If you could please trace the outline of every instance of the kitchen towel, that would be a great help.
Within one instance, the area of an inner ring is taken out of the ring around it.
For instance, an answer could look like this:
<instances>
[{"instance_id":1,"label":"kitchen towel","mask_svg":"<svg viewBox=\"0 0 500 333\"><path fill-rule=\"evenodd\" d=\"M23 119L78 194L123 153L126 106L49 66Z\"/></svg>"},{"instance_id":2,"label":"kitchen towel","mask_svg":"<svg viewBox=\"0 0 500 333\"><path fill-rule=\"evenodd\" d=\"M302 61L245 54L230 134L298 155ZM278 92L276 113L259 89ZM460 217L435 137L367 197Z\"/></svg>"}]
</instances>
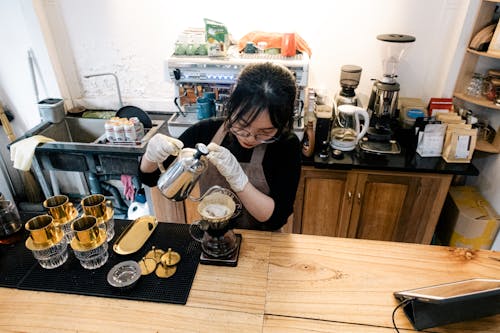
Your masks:
<instances>
[{"instance_id":1,"label":"kitchen towel","mask_svg":"<svg viewBox=\"0 0 500 333\"><path fill-rule=\"evenodd\" d=\"M28 171L31 167L32 161L36 147L41 143L53 142L54 140L50 138L40 135L37 135L21 140L15 143L10 146L11 159L14 168L24 171Z\"/></svg>"},{"instance_id":2,"label":"kitchen towel","mask_svg":"<svg viewBox=\"0 0 500 333\"><path fill-rule=\"evenodd\" d=\"M128 175L121 175L121 181L124 187L124 194L126 199L131 201L134 200L135 195L135 191L134 187L132 183L132 176Z\"/></svg>"}]
</instances>

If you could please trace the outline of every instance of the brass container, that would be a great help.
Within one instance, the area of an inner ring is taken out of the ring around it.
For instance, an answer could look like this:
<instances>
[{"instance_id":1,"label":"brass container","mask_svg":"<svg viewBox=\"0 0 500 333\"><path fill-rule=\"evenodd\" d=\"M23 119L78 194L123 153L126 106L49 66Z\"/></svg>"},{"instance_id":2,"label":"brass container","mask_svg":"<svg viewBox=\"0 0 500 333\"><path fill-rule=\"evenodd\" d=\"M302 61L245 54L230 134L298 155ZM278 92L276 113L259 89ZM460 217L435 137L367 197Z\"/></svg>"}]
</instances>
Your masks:
<instances>
[{"instance_id":1,"label":"brass container","mask_svg":"<svg viewBox=\"0 0 500 333\"><path fill-rule=\"evenodd\" d=\"M99 228L97 220L94 216L85 215L78 218L72 223L72 229L74 232L74 236L80 245L84 247L90 247L100 241L101 228Z\"/></svg>"},{"instance_id":2,"label":"brass container","mask_svg":"<svg viewBox=\"0 0 500 333\"><path fill-rule=\"evenodd\" d=\"M93 194L82 198L81 205L85 214L85 215L89 215L93 216L97 218L104 218L107 213L107 205L111 203L110 201L106 201L105 196L101 194Z\"/></svg>"},{"instance_id":3,"label":"brass container","mask_svg":"<svg viewBox=\"0 0 500 333\"><path fill-rule=\"evenodd\" d=\"M55 219L63 223L67 222L71 215L73 206L69 201L68 197L64 195L57 195L48 198L43 202L43 206L47 209L49 214Z\"/></svg>"},{"instance_id":4,"label":"brass container","mask_svg":"<svg viewBox=\"0 0 500 333\"><path fill-rule=\"evenodd\" d=\"M28 220L25 225L25 229L30 232L29 238L26 243L27 247L32 250L35 249L41 249L51 247L51 246L60 242L63 236L62 230L53 223L53 219L50 215L44 214L46 215L40 215Z\"/></svg>"}]
</instances>

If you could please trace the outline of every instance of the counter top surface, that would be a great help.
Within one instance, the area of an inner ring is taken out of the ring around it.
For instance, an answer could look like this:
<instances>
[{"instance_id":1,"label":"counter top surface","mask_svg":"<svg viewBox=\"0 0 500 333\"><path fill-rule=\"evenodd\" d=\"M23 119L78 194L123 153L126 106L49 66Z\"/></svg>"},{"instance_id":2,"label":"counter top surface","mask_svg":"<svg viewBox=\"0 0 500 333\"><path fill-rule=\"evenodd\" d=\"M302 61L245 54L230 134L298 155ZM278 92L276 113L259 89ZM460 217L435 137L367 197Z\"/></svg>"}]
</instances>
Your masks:
<instances>
[{"instance_id":1,"label":"counter top surface","mask_svg":"<svg viewBox=\"0 0 500 333\"><path fill-rule=\"evenodd\" d=\"M121 332L125 331L144 332L166 331L181 332L334 332L392 332L391 313L398 303L391 293L395 291L477 277L498 278L500 271L499 253L490 251L468 251L446 247L353 239L241 230L243 241L237 268L199 265L186 305L180 305L44 292L26 291L10 288L0 288L0 330L31 332L50 331ZM433 332L499 332L500 314L477 320L452 324L432 329ZM396 315L397 327L409 330L413 328L401 310Z\"/></svg>"},{"instance_id":2,"label":"counter top surface","mask_svg":"<svg viewBox=\"0 0 500 333\"><path fill-rule=\"evenodd\" d=\"M414 151L403 148L402 153L393 155L389 154L377 154L367 153L359 149L349 152L344 152L341 158L333 158L330 152L327 158L321 158L317 152L312 158L304 158L303 165L311 165L319 168L342 169L356 169L379 170L391 171L414 172L433 173L448 174L470 176L477 176L479 173L478 169L471 163L448 163L440 157L422 157Z\"/></svg>"}]
</instances>

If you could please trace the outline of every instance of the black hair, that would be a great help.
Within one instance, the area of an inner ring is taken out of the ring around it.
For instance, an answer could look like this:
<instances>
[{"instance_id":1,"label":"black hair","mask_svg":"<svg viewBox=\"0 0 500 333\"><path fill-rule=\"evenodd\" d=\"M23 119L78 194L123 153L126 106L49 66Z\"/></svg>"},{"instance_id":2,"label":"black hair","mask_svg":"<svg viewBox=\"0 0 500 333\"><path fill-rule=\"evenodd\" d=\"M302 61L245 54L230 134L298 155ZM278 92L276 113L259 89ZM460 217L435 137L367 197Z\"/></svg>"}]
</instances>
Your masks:
<instances>
[{"instance_id":1,"label":"black hair","mask_svg":"<svg viewBox=\"0 0 500 333\"><path fill-rule=\"evenodd\" d=\"M226 109L228 113L226 124L227 129L244 117L247 123L253 122L260 113L264 111L268 111L273 126L278 129L278 133L283 133L292 129L295 102L297 94L297 89L294 76L291 71L284 66L273 63L268 62L264 63L252 64L246 66L240 74L236 85L226 104Z\"/></svg>"}]
</instances>

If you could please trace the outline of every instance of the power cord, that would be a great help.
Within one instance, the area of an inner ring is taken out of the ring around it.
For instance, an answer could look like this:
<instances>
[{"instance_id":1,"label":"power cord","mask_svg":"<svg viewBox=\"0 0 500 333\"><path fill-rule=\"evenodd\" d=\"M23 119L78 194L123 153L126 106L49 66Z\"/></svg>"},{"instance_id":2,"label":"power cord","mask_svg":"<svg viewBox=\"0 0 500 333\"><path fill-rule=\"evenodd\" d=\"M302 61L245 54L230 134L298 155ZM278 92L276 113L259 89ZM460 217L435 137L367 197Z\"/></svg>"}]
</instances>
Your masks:
<instances>
[{"instance_id":1,"label":"power cord","mask_svg":"<svg viewBox=\"0 0 500 333\"><path fill-rule=\"evenodd\" d=\"M407 304L413 300L413 298L407 298L398 304L394 309L392 313L392 321L394 330L398 333L399 333L399 330L396 325L395 320L395 314L398 309L405 306Z\"/></svg>"}]
</instances>

